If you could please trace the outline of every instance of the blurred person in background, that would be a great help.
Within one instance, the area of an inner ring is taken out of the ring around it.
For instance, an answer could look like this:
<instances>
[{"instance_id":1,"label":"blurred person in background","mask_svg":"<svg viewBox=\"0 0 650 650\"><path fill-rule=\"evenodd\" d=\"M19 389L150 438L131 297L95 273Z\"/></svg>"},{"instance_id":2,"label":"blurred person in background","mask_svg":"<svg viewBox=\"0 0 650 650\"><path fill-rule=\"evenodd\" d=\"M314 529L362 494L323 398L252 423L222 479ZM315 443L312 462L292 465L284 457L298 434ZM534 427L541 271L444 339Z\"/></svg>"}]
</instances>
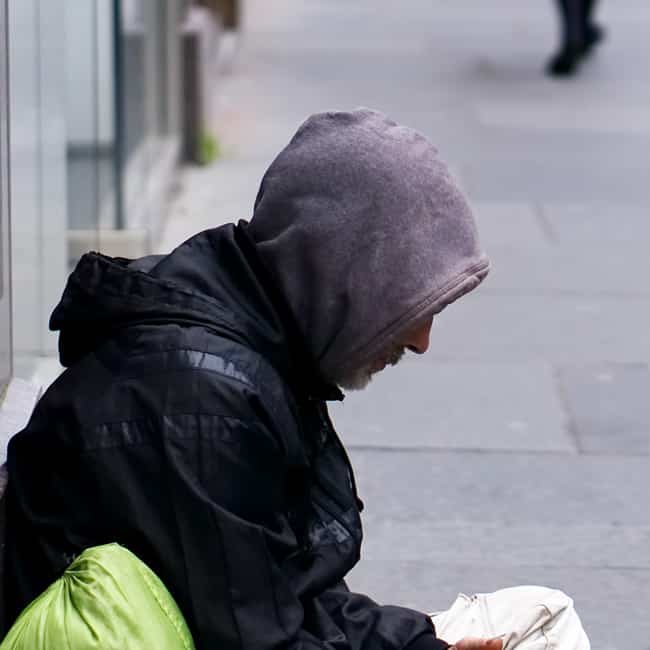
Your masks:
<instances>
[{"instance_id":1,"label":"blurred person in background","mask_svg":"<svg viewBox=\"0 0 650 650\"><path fill-rule=\"evenodd\" d=\"M581 62L592 52L594 48L604 37L604 31L594 20L594 16L597 0L556 0L561 23L561 44L558 51L548 63L548 73L554 76L571 76L576 72Z\"/></svg>"},{"instance_id":2,"label":"blurred person in background","mask_svg":"<svg viewBox=\"0 0 650 650\"><path fill-rule=\"evenodd\" d=\"M480 249L473 212L435 149L422 135L368 109L317 114L308 119L264 174L251 220L198 233L167 255L132 261L90 253L81 258L51 319L65 371L41 399L27 427L10 441L6 591L9 623L86 548L117 541L146 563L164 582L186 618L198 650L444 650L453 642L459 650L500 650L527 641L532 649L550 638L559 650L588 650L589 645L569 598L560 592L534 587L459 599L449 611L433 616L401 606L383 605L349 589L344 578L361 557L361 506L351 463L329 417L326 401L343 399L340 389L361 389L380 371L399 362L405 351L425 353L434 316L479 285L489 271L489 261ZM433 575L430 598L437 598Z\"/></svg>"}]
</instances>

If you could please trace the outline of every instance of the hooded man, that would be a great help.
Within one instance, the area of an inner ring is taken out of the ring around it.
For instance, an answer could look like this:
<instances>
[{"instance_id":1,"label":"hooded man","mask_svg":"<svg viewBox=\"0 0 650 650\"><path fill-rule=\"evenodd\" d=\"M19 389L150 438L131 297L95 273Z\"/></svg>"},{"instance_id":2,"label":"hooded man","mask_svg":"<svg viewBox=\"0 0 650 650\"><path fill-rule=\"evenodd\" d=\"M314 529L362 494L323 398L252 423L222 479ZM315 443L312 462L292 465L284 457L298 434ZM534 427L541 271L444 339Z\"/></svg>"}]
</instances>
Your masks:
<instances>
[{"instance_id":1,"label":"hooded man","mask_svg":"<svg viewBox=\"0 0 650 650\"><path fill-rule=\"evenodd\" d=\"M361 557L361 507L350 462L328 416L326 401L343 399L339 387L361 388L383 367L397 362L404 350L425 352L433 315L481 283L490 263L481 252L471 211L433 146L421 135L370 110L316 114L304 123L264 176L250 223L231 224L195 235L168 255L134 261L91 253L81 258L51 319L51 329L60 331L60 359L67 368L39 402L27 428L13 438L8 451L9 484L6 591L9 623L86 548L115 541L129 549L162 579L186 617L198 650L335 649L424 650L444 647L427 615L400 607L384 606L349 591L343 579Z\"/></svg>"}]
</instances>

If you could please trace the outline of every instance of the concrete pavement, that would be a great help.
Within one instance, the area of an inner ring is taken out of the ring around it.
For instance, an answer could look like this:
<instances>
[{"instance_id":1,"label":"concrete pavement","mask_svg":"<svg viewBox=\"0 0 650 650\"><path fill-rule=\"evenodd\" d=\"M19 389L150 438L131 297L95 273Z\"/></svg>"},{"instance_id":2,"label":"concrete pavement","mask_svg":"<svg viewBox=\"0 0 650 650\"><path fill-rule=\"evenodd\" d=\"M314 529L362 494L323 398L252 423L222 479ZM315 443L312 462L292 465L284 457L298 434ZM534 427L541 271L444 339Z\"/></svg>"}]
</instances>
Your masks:
<instances>
[{"instance_id":1,"label":"concrete pavement","mask_svg":"<svg viewBox=\"0 0 650 650\"><path fill-rule=\"evenodd\" d=\"M200 229L249 216L261 174L307 113L325 109L369 105L421 130L436 142L470 196L494 270L483 287L436 318L430 353L384 373L363 393L351 395L331 412L355 462L365 509L365 554L349 583L381 601L429 610L445 608L459 592L489 591L514 584L539 583L564 589L573 596L595 649L650 648L650 406L650 289L647 285L650 193L650 5L644 0L604 3L601 16L611 32L608 41L575 81L547 81L540 72L555 40L551 2L411 0L407 3L367 0L350 3L331 0L251 0L247 6L246 30L230 73L218 80L215 122L226 155L209 169L186 169L161 246L164 251Z\"/></svg>"}]
</instances>

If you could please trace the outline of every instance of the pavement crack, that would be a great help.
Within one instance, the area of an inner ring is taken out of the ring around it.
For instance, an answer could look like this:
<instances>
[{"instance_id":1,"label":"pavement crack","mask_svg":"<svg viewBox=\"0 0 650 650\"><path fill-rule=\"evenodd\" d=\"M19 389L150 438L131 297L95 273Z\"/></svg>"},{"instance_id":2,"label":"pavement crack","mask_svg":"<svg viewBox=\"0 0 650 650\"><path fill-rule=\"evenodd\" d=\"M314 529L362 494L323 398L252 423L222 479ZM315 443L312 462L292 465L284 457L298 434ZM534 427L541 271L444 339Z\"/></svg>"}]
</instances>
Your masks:
<instances>
[{"instance_id":1,"label":"pavement crack","mask_svg":"<svg viewBox=\"0 0 650 650\"><path fill-rule=\"evenodd\" d=\"M532 211L547 241L556 247L559 243L559 238L558 234L550 220L542 204L535 202L531 204Z\"/></svg>"},{"instance_id":2,"label":"pavement crack","mask_svg":"<svg viewBox=\"0 0 650 650\"><path fill-rule=\"evenodd\" d=\"M583 454L584 450L581 443L576 419L571 407L570 400L563 383L560 368L553 366L551 374L553 383L564 418L565 424L565 430L567 434L572 441L578 454Z\"/></svg>"}]
</instances>

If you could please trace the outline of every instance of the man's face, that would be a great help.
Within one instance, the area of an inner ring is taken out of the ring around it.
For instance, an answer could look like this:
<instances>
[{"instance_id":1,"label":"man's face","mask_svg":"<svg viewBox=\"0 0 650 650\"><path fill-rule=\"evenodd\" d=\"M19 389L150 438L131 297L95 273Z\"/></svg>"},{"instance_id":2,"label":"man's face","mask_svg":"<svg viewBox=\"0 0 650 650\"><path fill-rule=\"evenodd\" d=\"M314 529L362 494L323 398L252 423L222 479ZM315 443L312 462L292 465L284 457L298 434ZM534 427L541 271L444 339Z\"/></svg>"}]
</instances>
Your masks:
<instances>
[{"instance_id":1,"label":"man's face","mask_svg":"<svg viewBox=\"0 0 650 650\"><path fill-rule=\"evenodd\" d=\"M347 377L342 378L337 382L340 387L347 390L362 390L369 384L375 374L381 371L386 367L397 365L407 350L421 355L428 349L433 317L429 318L405 334L399 341L376 360Z\"/></svg>"}]
</instances>

